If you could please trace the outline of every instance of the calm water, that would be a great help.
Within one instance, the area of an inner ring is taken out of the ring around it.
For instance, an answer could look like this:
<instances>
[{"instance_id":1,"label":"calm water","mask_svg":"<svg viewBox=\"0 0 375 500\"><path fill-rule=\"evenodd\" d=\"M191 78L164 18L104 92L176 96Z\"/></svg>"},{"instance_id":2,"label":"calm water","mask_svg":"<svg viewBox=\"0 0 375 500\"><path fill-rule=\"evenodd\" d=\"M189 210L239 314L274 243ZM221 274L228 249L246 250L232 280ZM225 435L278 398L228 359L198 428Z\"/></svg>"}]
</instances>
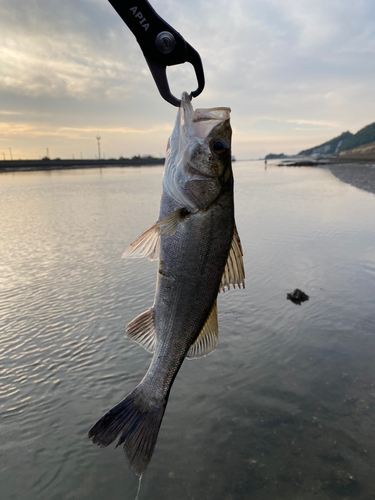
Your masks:
<instances>
[{"instance_id":1,"label":"calm water","mask_svg":"<svg viewBox=\"0 0 375 500\"><path fill-rule=\"evenodd\" d=\"M235 162L237 224L243 245L248 288L219 295L220 345L209 358L185 362L174 384L153 459L143 479L140 499L271 500L375 499L375 216L375 196L340 182L325 169L264 167L263 162ZM0 484L2 500L52 500L89 499L134 500L138 483L127 468L122 449L98 449L85 435L100 416L134 388L147 370L151 355L123 337L126 324L152 304L157 263L119 258L127 245L156 219L161 189L162 167L0 175ZM299 307L286 300L286 293L300 287L311 299Z\"/></svg>"}]
</instances>

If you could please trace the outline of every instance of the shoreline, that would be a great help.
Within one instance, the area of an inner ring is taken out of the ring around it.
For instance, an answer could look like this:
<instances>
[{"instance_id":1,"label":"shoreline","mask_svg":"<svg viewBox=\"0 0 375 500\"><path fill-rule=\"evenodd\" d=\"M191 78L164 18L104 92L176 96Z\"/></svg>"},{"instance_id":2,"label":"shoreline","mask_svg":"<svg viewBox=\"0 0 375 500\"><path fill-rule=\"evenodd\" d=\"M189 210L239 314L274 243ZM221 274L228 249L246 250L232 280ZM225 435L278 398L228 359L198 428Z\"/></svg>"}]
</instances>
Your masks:
<instances>
[{"instance_id":1,"label":"shoreline","mask_svg":"<svg viewBox=\"0 0 375 500\"><path fill-rule=\"evenodd\" d=\"M105 160L81 160L83 159L71 160L6 160L0 161L0 173L12 172L16 172L64 170L91 168L124 167L132 167L151 166L164 165L165 158L147 158L143 159L127 159L117 160L113 159Z\"/></svg>"},{"instance_id":2,"label":"shoreline","mask_svg":"<svg viewBox=\"0 0 375 500\"><path fill-rule=\"evenodd\" d=\"M305 158L297 159L289 158L277 166L292 167L318 167L328 169L336 177L341 181L362 190L375 194L375 159L373 155L364 155L355 157L324 157L317 159L307 159Z\"/></svg>"},{"instance_id":3,"label":"shoreline","mask_svg":"<svg viewBox=\"0 0 375 500\"><path fill-rule=\"evenodd\" d=\"M331 171L330 172L341 181L360 189L375 194L375 162L371 163L346 162L344 163L329 163L324 166Z\"/></svg>"},{"instance_id":4,"label":"shoreline","mask_svg":"<svg viewBox=\"0 0 375 500\"><path fill-rule=\"evenodd\" d=\"M358 157L354 159L344 158L322 158L318 160L310 160L302 159L298 160L290 158L277 166L287 167L316 167L327 168L336 177L341 181L360 189L375 194L375 158L368 159ZM100 160L7 160L0 161L0 173L64 170L84 169L93 168L126 167L132 167L157 166L164 165L165 158L144 159Z\"/></svg>"}]
</instances>

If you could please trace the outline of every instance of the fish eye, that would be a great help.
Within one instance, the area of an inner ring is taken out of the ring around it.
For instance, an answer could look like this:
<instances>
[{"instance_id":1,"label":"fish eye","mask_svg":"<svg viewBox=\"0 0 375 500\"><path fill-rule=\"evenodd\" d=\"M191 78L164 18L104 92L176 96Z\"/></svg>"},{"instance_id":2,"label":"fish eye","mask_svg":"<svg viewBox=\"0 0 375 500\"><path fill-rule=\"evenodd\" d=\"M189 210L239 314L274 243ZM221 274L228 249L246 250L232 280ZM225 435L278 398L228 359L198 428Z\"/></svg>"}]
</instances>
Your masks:
<instances>
[{"instance_id":1,"label":"fish eye","mask_svg":"<svg viewBox=\"0 0 375 500\"><path fill-rule=\"evenodd\" d=\"M214 142L213 146L213 150L215 153L220 155L226 152L228 149L222 140L218 140Z\"/></svg>"}]
</instances>

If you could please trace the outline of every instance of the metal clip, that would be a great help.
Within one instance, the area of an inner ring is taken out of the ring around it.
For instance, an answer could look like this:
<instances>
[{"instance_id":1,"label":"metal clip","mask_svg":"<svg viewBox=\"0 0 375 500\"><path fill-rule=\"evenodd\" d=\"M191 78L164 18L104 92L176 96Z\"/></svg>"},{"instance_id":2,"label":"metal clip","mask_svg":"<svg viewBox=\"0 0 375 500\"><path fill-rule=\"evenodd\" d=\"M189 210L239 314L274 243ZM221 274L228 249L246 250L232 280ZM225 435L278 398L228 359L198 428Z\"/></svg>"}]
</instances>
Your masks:
<instances>
[{"instance_id":1,"label":"metal clip","mask_svg":"<svg viewBox=\"0 0 375 500\"><path fill-rule=\"evenodd\" d=\"M192 64L195 70L198 86L196 90L191 92L190 98L198 96L204 89L205 81L203 67L201 59L197 51L189 44L185 41L183 37L159 16L151 6L147 0L136 0L131 4L123 0L109 0L112 5L136 37L144 55L158 89L161 95L166 101L175 106L179 107L181 102L171 93L168 82L166 72L167 66L181 64L188 62Z\"/></svg>"},{"instance_id":2,"label":"metal clip","mask_svg":"<svg viewBox=\"0 0 375 500\"><path fill-rule=\"evenodd\" d=\"M171 93L166 73L167 65L151 60L146 57L146 60L152 74L155 82L162 97L171 104L178 107L180 106L181 100L177 98ZM185 60L182 62L189 62L194 66L198 84L198 88L190 93L190 100L192 97L196 97L203 91L205 83L203 68L200 56L196 50L187 43L185 41L187 55Z\"/></svg>"}]
</instances>

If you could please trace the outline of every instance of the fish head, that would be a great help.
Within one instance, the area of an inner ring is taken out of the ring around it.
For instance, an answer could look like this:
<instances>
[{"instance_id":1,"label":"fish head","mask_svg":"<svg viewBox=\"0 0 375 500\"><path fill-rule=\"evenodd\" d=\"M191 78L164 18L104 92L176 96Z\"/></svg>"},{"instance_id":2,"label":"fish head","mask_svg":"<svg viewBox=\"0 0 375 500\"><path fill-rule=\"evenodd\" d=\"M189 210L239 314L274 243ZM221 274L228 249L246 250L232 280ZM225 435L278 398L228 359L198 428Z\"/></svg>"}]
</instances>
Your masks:
<instances>
[{"instance_id":1,"label":"fish head","mask_svg":"<svg viewBox=\"0 0 375 500\"><path fill-rule=\"evenodd\" d=\"M208 208L212 205L228 182L232 182L230 109L225 107L194 110L187 93L183 92L181 100L181 105L178 112L174 129L168 143L166 157L166 166L163 181L163 189L181 206L194 213Z\"/></svg>"}]
</instances>

